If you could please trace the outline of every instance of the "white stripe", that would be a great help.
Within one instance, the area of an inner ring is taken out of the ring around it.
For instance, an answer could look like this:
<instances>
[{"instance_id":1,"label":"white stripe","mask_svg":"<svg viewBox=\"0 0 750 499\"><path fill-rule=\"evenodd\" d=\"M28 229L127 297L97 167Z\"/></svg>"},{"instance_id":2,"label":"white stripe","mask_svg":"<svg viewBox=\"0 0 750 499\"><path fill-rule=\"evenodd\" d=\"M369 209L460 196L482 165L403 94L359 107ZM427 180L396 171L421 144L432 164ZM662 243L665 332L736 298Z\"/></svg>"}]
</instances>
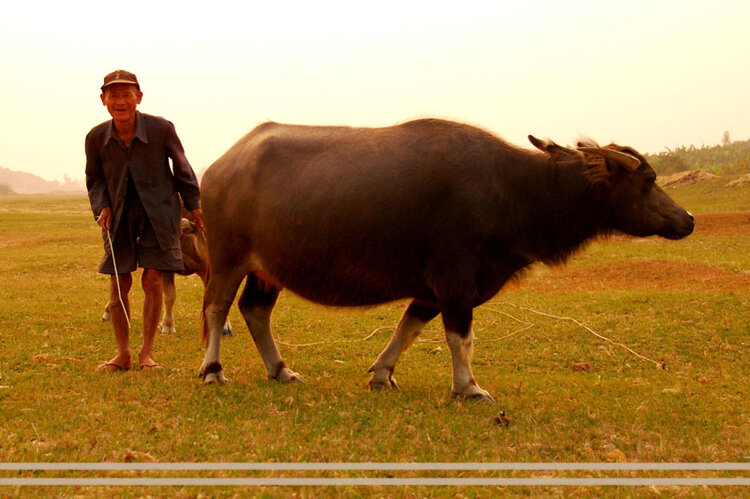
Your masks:
<instances>
[{"instance_id":1,"label":"white stripe","mask_svg":"<svg viewBox=\"0 0 750 499\"><path fill-rule=\"evenodd\" d=\"M750 486L750 478L484 478L347 478L342 479L326 478L134 478L57 478L53 479L37 478L14 478L12 479L0 479L0 486L183 486L337 486L341 485L354 486L446 486L450 485L461 486L639 486Z\"/></svg>"},{"instance_id":2,"label":"white stripe","mask_svg":"<svg viewBox=\"0 0 750 499\"><path fill-rule=\"evenodd\" d=\"M750 470L750 463L727 462L723 463L599 463L595 462L569 463L449 463L397 463L391 462L375 463L207 463L175 462L133 463L99 462L94 463L80 462L41 463L25 462L0 463L0 470L24 470L29 471L48 470L111 471L154 470L179 471L254 471L316 471L335 470L340 471L353 470L372 471L385 470L430 471L441 470L471 470L475 471L510 470L552 471L557 470L602 470L607 471L624 470L716 470L721 471Z\"/></svg>"}]
</instances>

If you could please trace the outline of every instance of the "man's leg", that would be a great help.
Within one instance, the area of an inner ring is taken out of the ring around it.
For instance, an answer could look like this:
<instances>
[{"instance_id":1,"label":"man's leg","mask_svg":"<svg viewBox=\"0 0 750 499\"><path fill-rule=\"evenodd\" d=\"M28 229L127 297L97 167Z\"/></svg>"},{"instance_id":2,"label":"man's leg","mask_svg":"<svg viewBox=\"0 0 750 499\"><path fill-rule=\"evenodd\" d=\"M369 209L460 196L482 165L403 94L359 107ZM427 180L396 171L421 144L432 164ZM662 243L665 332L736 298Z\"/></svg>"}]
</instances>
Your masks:
<instances>
[{"instance_id":1,"label":"man's leg","mask_svg":"<svg viewBox=\"0 0 750 499\"><path fill-rule=\"evenodd\" d=\"M145 294L144 305L144 316L143 345L139 354L139 365L141 368L148 367L161 367L153 359L153 344L162 309L162 271L154 269L144 269L142 277L142 286Z\"/></svg>"},{"instance_id":2,"label":"man's leg","mask_svg":"<svg viewBox=\"0 0 750 499\"><path fill-rule=\"evenodd\" d=\"M129 370L132 366L129 344L129 334L128 319L130 315L129 293L132 283L132 278L130 273L125 274L111 275L110 282L110 311L111 321L113 325L117 347L117 356L106 363L99 366L100 370L114 371L121 370ZM117 279L119 279L119 286L125 308L124 309L119 297Z\"/></svg>"}]
</instances>

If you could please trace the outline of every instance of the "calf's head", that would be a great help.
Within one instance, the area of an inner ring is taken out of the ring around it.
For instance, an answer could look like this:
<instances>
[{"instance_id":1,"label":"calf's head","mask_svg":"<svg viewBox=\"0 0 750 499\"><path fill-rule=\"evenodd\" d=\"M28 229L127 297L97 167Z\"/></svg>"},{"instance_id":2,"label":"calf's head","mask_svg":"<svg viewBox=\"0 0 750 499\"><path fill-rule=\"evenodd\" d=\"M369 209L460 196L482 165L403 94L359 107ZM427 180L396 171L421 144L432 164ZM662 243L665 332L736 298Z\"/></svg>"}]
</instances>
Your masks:
<instances>
[{"instance_id":1,"label":"calf's head","mask_svg":"<svg viewBox=\"0 0 750 499\"><path fill-rule=\"evenodd\" d=\"M643 156L631 148L612 144L602 148L592 143L579 143L578 152L582 154L587 175L598 185L603 214L610 228L635 236L642 237L657 235L669 239L680 239L692 233L694 226L693 216L670 198L656 183L656 174Z\"/></svg>"}]
</instances>

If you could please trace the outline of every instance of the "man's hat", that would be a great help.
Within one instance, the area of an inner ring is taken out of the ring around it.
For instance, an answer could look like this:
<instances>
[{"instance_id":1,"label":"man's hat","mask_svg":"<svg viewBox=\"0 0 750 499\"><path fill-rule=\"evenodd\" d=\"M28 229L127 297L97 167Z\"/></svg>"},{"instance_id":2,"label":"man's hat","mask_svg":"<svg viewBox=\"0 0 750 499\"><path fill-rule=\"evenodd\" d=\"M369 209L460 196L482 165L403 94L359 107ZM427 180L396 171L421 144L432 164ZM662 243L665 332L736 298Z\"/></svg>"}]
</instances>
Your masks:
<instances>
[{"instance_id":1,"label":"man's hat","mask_svg":"<svg viewBox=\"0 0 750 499\"><path fill-rule=\"evenodd\" d=\"M117 70L110 73L104 77L104 83L101 88L102 91L107 87L111 85L120 83L125 84L130 84L135 85L139 92L140 91L140 87L137 79L135 74L124 70Z\"/></svg>"}]
</instances>

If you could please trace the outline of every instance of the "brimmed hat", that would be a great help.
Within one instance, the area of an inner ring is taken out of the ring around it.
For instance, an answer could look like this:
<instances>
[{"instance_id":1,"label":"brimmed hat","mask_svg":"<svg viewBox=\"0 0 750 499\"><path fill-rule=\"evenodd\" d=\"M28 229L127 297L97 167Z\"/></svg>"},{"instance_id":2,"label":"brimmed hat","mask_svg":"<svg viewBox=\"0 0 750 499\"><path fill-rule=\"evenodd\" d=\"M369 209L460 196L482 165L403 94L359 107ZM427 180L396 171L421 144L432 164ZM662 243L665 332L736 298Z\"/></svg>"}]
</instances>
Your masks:
<instances>
[{"instance_id":1,"label":"brimmed hat","mask_svg":"<svg viewBox=\"0 0 750 499\"><path fill-rule=\"evenodd\" d=\"M140 87L137 79L135 74L124 70L117 70L110 73L104 77L104 83L101 88L102 91L107 87L111 85L120 83L125 84L131 84L136 86L139 92L140 91Z\"/></svg>"}]
</instances>

